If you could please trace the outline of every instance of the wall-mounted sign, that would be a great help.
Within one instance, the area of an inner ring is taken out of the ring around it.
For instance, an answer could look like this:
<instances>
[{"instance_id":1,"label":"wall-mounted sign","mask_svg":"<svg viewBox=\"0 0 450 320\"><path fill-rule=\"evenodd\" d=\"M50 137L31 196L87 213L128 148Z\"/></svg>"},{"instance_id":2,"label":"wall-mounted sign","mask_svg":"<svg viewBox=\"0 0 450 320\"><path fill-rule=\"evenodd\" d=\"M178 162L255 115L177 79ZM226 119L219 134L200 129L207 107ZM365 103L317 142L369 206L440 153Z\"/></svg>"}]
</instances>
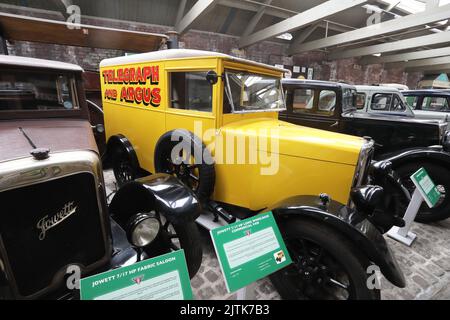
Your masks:
<instances>
[{"instance_id":1,"label":"wall-mounted sign","mask_svg":"<svg viewBox=\"0 0 450 320\"><path fill-rule=\"evenodd\" d=\"M184 251L180 250L172 253L143 261L138 263L85 278L80 280L80 294L82 300L192 300L193 296L190 284L190 280L185 258Z\"/></svg>"},{"instance_id":2,"label":"wall-mounted sign","mask_svg":"<svg viewBox=\"0 0 450 320\"><path fill-rule=\"evenodd\" d=\"M429 176L427 172L424 168L422 168L410 177L415 185L430 208L433 208L439 201L441 197L441 194L434 183Z\"/></svg>"},{"instance_id":3,"label":"wall-mounted sign","mask_svg":"<svg viewBox=\"0 0 450 320\"><path fill-rule=\"evenodd\" d=\"M211 235L225 280L229 292L234 292L287 266L292 262L272 213L270 212L265 214L261 214L249 219L240 221L211 231Z\"/></svg>"}]
</instances>

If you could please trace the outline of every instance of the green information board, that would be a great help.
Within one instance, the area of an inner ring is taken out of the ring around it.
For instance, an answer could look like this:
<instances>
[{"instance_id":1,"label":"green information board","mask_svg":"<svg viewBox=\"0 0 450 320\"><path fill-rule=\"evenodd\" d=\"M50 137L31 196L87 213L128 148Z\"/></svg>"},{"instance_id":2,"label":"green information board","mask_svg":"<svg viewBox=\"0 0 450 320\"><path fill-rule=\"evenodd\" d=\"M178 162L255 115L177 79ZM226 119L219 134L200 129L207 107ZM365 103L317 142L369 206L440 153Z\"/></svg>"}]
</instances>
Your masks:
<instances>
[{"instance_id":1,"label":"green information board","mask_svg":"<svg viewBox=\"0 0 450 320\"><path fill-rule=\"evenodd\" d=\"M422 195L429 207L432 208L438 203L441 197L441 194L432 180L429 176L427 172L423 167L410 177L415 185Z\"/></svg>"},{"instance_id":2,"label":"green information board","mask_svg":"<svg viewBox=\"0 0 450 320\"><path fill-rule=\"evenodd\" d=\"M190 280L185 258L184 251L180 250L172 253L143 261L138 263L85 278L80 280L80 292L82 300L192 300L193 296L190 284Z\"/></svg>"},{"instance_id":3,"label":"green information board","mask_svg":"<svg viewBox=\"0 0 450 320\"><path fill-rule=\"evenodd\" d=\"M270 212L265 214L261 214L249 219L240 221L211 231L211 235L225 280L229 292L234 292L287 266L292 262L272 213Z\"/></svg>"}]
</instances>

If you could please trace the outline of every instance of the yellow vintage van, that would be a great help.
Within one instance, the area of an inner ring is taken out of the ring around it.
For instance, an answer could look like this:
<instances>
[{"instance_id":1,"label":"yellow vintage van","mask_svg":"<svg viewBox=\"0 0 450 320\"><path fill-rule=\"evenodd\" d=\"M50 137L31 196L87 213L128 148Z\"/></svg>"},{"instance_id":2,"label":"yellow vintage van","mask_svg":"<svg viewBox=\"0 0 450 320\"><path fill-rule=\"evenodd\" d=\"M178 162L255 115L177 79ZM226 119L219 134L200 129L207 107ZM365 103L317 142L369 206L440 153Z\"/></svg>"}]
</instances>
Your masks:
<instances>
[{"instance_id":1,"label":"yellow vintage van","mask_svg":"<svg viewBox=\"0 0 450 320\"><path fill-rule=\"evenodd\" d=\"M110 59L101 62L100 70L107 141L107 160L111 163L118 183L122 184L145 175L163 172L173 174L196 192L204 207L204 213L197 222L209 229L269 211L274 213L294 263L291 267L270 277L283 298L340 299L379 299L379 286L368 286L368 267L375 264L390 281L399 287L404 287L404 278L381 233L386 231L386 218L390 228L398 219L389 219L394 213L381 209L385 193L380 186L366 186L373 149L373 141L294 125L278 120L278 113L286 108L281 81L285 70L219 53L194 50L171 49ZM373 165L373 170L384 177L392 174L388 163Z\"/></svg>"}]
</instances>

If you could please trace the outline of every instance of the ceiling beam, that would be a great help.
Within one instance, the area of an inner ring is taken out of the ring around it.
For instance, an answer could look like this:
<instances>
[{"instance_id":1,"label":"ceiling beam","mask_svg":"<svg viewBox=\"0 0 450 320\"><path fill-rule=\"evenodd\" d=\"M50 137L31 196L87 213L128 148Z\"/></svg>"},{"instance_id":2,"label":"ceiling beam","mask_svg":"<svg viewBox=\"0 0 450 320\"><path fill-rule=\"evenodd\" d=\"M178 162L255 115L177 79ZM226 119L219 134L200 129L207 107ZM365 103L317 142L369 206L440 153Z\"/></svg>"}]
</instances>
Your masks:
<instances>
[{"instance_id":1,"label":"ceiling beam","mask_svg":"<svg viewBox=\"0 0 450 320\"><path fill-rule=\"evenodd\" d=\"M241 38L238 46L241 48L247 47L251 45L271 38L287 32L291 32L302 28L311 24L322 20L337 13L341 12L354 7L366 4L370 0L330 0L319 5L284 20L271 26L261 30L255 33Z\"/></svg>"},{"instance_id":2,"label":"ceiling beam","mask_svg":"<svg viewBox=\"0 0 450 320\"><path fill-rule=\"evenodd\" d=\"M431 58L411 61L400 63L390 63L385 65L385 69L402 68L406 69L418 67L432 66L437 65L450 64L450 56L443 56L445 57Z\"/></svg>"},{"instance_id":3,"label":"ceiling beam","mask_svg":"<svg viewBox=\"0 0 450 320\"><path fill-rule=\"evenodd\" d=\"M316 50L339 45L386 35L412 28L445 20L450 18L450 4L431 9L425 12L414 14L384 22L341 34L302 44L301 46L293 47L290 50L290 54L301 53L303 52Z\"/></svg>"},{"instance_id":4,"label":"ceiling beam","mask_svg":"<svg viewBox=\"0 0 450 320\"><path fill-rule=\"evenodd\" d=\"M176 15L175 25L179 24L179 23L182 19L184 15L185 10L187 2L187 0L180 0L180 3L178 7L177 16Z\"/></svg>"},{"instance_id":5,"label":"ceiling beam","mask_svg":"<svg viewBox=\"0 0 450 320\"><path fill-rule=\"evenodd\" d=\"M250 2L246 2L239 0L220 0L219 4L223 6L230 7L253 12L257 13L262 6ZM298 13L291 13L279 10L272 7L265 7L264 15L266 15L283 19L286 19L293 16ZM328 26L329 30L340 32L345 32L350 31L356 29L349 26L346 26L329 21ZM325 21L320 22L320 27L326 28L328 22Z\"/></svg>"},{"instance_id":6,"label":"ceiling beam","mask_svg":"<svg viewBox=\"0 0 450 320\"><path fill-rule=\"evenodd\" d=\"M417 67L413 67L405 69L406 72L427 72L436 71L436 73L445 72L448 70L450 70L450 64L443 64L441 65L423 66Z\"/></svg>"},{"instance_id":7,"label":"ceiling beam","mask_svg":"<svg viewBox=\"0 0 450 320\"><path fill-rule=\"evenodd\" d=\"M318 28L320 27L320 23L316 23L308 27L304 30L298 35L293 39L292 45L298 45L306 41L309 36Z\"/></svg>"},{"instance_id":8,"label":"ceiling beam","mask_svg":"<svg viewBox=\"0 0 450 320\"><path fill-rule=\"evenodd\" d=\"M405 50L426 46L437 45L450 42L450 31L443 32L429 35L414 38L410 38L393 42L386 43L364 47L335 52L328 55L329 60L333 60L349 58L355 57L366 56L375 54Z\"/></svg>"},{"instance_id":9,"label":"ceiling beam","mask_svg":"<svg viewBox=\"0 0 450 320\"><path fill-rule=\"evenodd\" d=\"M365 57L361 59L360 64L366 65L369 64L377 64L398 62L402 62L422 59L439 57L446 56L450 55L450 47L446 47L442 48L434 49L419 51L411 52L391 55L387 55L379 57Z\"/></svg>"},{"instance_id":10,"label":"ceiling beam","mask_svg":"<svg viewBox=\"0 0 450 320\"><path fill-rule=\"evenodd\" d=\"M194 5L175 26L175 30L180 34L186 32L192 25L195 22L201 17L203 16L216 5L220 1L216 0L198 0Z\"/></svg>"},{"instance_id":11,"label":"ceiling beam","mask_svg":"<svg viewBox=\"0 0 450 320\"><path fill-rule=\"evenodd\" d=\"M243 10L255 12L258 12L261 7L265 7L255 3L247 2L240 0L220 0L218 4L228 7L232 7ZM286 19L294 15L286 11L277 10L277 9L270 7L266 7L265 12L265 14L283 19Z\"/></svg>"},{"instance_id":12,"label":"ceiling beam","mask_svg":"<svg viewBox=\"0 0 450 320\"><path fill-rule=\"evenodd\" d=\"M266 10L266 8L265 6L261 6L256 13L252 18L248 24L242 35L244 37L249 35L254 31L256 26L259 22L260 20L263 16ZM271 4L273 0L265 0L264 3L264 4L269 5Z\"/></svg>"}]
</instances>

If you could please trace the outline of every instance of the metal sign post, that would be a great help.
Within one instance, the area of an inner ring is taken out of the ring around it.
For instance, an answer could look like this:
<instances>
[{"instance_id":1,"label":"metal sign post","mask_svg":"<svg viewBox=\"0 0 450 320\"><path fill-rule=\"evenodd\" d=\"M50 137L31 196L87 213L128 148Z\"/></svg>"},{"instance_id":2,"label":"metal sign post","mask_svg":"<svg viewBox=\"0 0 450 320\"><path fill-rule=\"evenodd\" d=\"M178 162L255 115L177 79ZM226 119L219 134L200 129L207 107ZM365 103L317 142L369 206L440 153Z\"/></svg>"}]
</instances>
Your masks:
<instances>
[{"instance_id":1,"label":"metal sign post","mask_svg":"<svg viewBox=\"0 0 450 320\"><path fill-rule=\"evenodd\" d=\"M246 301L252 300L256 300L256 283L253 283L237 291L237 300L239 301L243 301L248 300Z\"/></svg>"},{"instance_id":2,"label":"metal sign post","mask_svg":"<svg viewBox=\"0 0 450 320\"><path fill-rule=\"evenodd\" d=\"M397 227L394 227L386 234L390 237L410 247L414 241L418 236L410 231L412 224L424 200L422 195L418 188L416 189L413 194L411 201L407 209L404 217L405 223L405 227L401 228Z\"/></svg>"},{"instance_id":3,"label":"metal sign post","mask_svg":"<svg viewBox=\"0 0 450 320\"><path fill-rule=\"evenodd\" d=\"M422 204L425 201L430 208L436 207L441 197L441 194L434 183L429 176L427 172L423 167L410 177L416 187L411 200L404 217L405 227L402 228L394 227L386 234L390 237L410 247L417 237L414 233L410 232L412 224L415 219Z\"/></svg>"}]
</instances>

